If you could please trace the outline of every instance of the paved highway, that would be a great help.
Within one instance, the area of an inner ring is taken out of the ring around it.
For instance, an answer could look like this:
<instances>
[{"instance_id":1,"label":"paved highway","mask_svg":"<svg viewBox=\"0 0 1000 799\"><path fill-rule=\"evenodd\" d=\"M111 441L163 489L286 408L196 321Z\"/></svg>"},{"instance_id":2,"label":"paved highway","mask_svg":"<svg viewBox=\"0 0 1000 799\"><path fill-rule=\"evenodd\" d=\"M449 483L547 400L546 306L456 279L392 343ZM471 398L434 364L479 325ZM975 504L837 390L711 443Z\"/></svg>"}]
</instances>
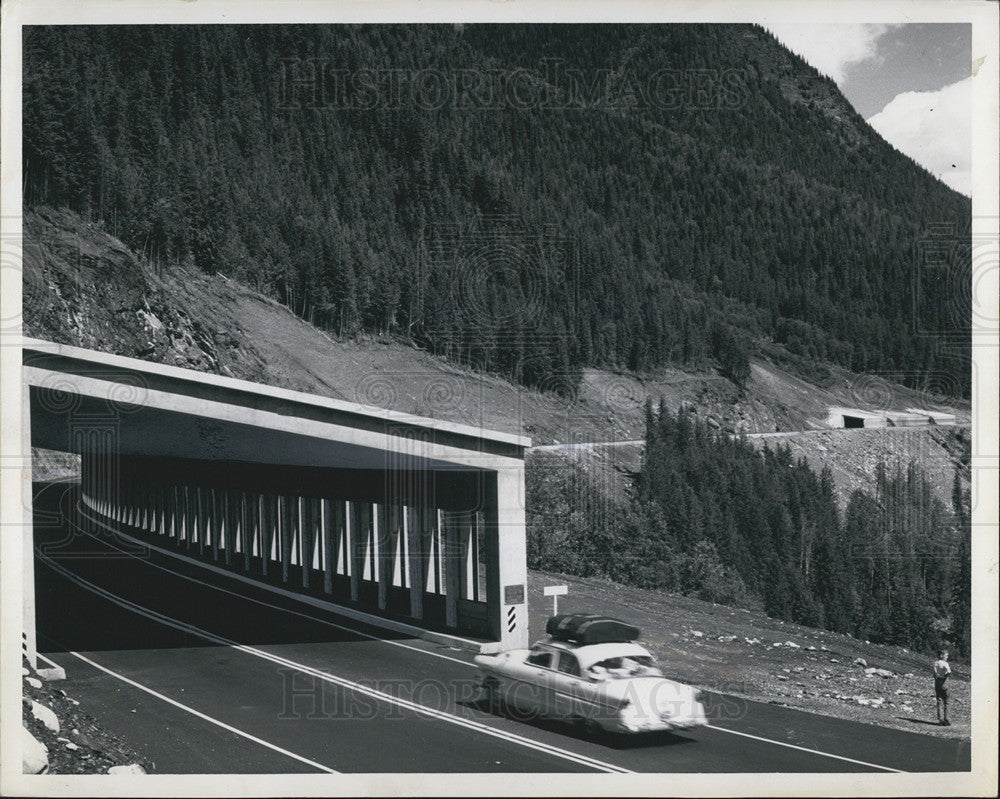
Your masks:
<instances>
[{"instance_id":1,"label":"paved highway","mask_svg":"<svg viewBox=\"0 0 1000 799\"><path fill-rule=\"evenodd\" d=\"M710 728L637 740L590 739L566 725L492 714L478 701L471 653L393 634L208 571L167 554L140 550L118 537L86 535L69 521L78 498L75 485L53 482L35 497L39 649L67 670L65 689L108 727L125 738L162 773L482 772L827 772L968 771L970 766L969 744L866 725L720 696L709 698Z\"/></svg>"}]
</instances>

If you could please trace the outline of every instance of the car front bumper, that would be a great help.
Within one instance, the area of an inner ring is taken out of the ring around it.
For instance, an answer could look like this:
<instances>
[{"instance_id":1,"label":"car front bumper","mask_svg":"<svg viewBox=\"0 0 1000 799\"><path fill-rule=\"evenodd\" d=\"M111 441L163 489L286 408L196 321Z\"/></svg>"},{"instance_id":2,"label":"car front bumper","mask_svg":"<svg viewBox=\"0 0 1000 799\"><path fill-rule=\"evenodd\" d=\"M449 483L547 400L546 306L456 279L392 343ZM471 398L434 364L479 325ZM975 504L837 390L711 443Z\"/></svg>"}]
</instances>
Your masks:
<instances>
[{"instance_id":1,"label":"car front bumper","mask_svg":"<svg viewBox=\"0 0 1000 799\"><path fill-rule=\"evenodd\" d=\"M703 712L688 714L674 715L669 717L641 716L617 717L614 721L612 730L619 733L634 734L648 732L678 730L685 730L707 725L708 721Z\"/></svg>"}]
</instances>

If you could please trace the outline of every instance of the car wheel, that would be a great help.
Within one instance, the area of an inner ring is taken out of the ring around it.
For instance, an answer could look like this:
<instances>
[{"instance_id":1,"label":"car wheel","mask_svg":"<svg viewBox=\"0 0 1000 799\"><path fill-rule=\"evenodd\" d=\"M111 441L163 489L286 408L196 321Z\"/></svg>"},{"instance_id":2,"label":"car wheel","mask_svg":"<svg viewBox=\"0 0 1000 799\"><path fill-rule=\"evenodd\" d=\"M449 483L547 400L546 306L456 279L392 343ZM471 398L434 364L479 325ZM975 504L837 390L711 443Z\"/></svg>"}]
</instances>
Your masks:
<instances>
[{"instance_id":1,"label":"car wheel","mask_svg":"<svg viewBox=\"0 0 1000 799\"><path fill-rule=\"evenodd\" d=\"M500 686L497 680L490 678L483 682L482 687L484 701L490 713L499 715L501 708Z\"/></svg>"},{"instance_id":2,"label":"car wheel","mask_svg":"<svg viewBox=\"0 0 1000 799\"><path fill-rule=\"evenodd\" d=\"M597 721L591 718L583 720L583 729L586 736L592 740L599 739L604 737L605 731Z\"/></svg>"}]
</instances>

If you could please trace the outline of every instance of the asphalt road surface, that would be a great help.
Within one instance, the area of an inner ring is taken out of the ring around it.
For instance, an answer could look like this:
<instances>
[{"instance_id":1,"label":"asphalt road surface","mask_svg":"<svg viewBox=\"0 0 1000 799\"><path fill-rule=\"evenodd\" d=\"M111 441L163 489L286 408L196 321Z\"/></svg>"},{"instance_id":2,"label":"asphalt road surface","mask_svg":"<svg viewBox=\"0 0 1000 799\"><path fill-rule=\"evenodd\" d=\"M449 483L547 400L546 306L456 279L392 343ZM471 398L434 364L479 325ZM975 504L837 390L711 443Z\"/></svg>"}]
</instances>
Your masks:
<instances>
[{"instance_id":1,"label":"asphalt road surface","mask_svg":"<svg viewBox=\"0 0 1000 799\"><path fill-rule=\"evenodd\" d=\"M706 702L711 727L638 739L592 738L562 722L520 718L510 712L492 714L478 699L471 653L387 632L208 571L165 554L143 550L118 536L85 534L72 523L77 494L74 483L41 485L35 501L36 590L39 649L67 670L66 691L111 730L125 738L162 773L482 772L925 772L970 770L969 743L940 739L715 695Z\"/></svg>"}]
</instances>

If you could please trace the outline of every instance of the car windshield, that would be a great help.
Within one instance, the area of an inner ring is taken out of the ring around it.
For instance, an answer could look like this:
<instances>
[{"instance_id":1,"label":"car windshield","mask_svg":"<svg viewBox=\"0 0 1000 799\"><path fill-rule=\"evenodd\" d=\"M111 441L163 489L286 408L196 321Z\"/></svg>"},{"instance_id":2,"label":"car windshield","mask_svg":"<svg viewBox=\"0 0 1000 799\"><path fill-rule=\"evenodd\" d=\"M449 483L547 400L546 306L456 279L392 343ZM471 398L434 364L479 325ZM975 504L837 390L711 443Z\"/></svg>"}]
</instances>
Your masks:
<instances>
[{"instance_id":1,"label":"car windshield","mask_svg":"<svg viewBox=\"0 0 1000 799\"><path fill-rule=\"evenodd\" d=\"M592 665L587 669L590 677L600 680L606 680L625 679L637 677L663 677L662 672L652 657L647 655L633 655L608 658Z\"/></svg>"}]
</instances>

